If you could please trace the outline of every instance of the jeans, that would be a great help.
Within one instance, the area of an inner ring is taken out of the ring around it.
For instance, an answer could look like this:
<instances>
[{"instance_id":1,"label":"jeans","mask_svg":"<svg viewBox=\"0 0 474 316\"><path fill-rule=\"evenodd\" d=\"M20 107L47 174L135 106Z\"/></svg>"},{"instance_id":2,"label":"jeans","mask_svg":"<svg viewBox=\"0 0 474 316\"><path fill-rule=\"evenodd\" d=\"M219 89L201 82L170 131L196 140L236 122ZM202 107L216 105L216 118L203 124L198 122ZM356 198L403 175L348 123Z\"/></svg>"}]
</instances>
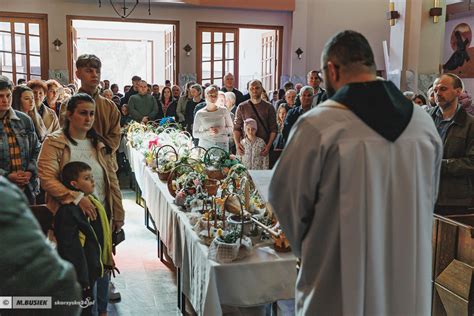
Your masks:
<instances>
[{"instance_id":1,"label":"jeans","mask_svg":"<svg viewBox=\"0 0 474 316\"><path fill-rule=\"evenodd\" d=\"M93 309L94 311L94 315L97 315L101 313L107 312L107 308L109 297L109 290L110 274L109 272L105 272L103 277L98 278L96 282L96 286L94 288L94 294L95 300Z\"/></svg>"}]
</instances>

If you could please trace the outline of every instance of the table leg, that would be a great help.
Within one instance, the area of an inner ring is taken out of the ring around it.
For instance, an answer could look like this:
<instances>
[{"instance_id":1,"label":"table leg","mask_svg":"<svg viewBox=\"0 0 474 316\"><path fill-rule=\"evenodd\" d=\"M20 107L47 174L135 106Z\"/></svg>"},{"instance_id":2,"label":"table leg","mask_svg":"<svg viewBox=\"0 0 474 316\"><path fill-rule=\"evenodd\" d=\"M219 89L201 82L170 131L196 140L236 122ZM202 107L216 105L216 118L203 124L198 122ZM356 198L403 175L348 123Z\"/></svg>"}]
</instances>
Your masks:
<instances>
[{"instance_id":1,"label":"table leg","mask_svg":"<svg viewBox=\"0 0 474 316\"><path fill-rule=\"evenodd\" d=\"M160 255L159 257L161 262L164 262L164 254L163 256L164 249L164 245L162 241L161 242L161 238L159 241L160 247Z\"/></svg>"},{"instance_id":2,"label":"table leg","mask_svg":"<svg viewBox=\"0 0 474 316\"><path fill-rule=\"evenodd\" d=\"M181 278L181 270L178 266L176 269L177 277L177 296L178 294L177 301L177 305L180 310L181 310L181 293L182 289Z\"/></svg>"},{"instance_id":3,"label":"table leg","mask_svg":"<svg viewBox=\"0 0 474 316\"><path fill-rule=\"evenodd\" d=\"M145 227L150 231L156 235L158 231L157 231L155 223L153 220L153 219L150 214L149 210L146 206L145 209L145 217L144 222L145 220ZM151 222L151 226L150 224Z\"/></svg>"},{"instance_id":4,"label":"table leg","mask_svg":"<svg viewBox=\"0 0 474 316\"><path fill-rule=\"evenodd\" d=\"M161 262L162 259L161 254L161 249L162 243L160 237L159 231L158 230L156 235L157 239L157 255Z\"/></svg>"},{"instance_id":5,"label":"table leg","mask_svg":"<svg viewBox=\"0 0 474 316\"><path fill-rule=\"evenodd\" d=\"M131 172L130 175L129 188L133 190L135 190L136 186L135 185L135 176L133 172Z\"/></svg>"}]
</instances>

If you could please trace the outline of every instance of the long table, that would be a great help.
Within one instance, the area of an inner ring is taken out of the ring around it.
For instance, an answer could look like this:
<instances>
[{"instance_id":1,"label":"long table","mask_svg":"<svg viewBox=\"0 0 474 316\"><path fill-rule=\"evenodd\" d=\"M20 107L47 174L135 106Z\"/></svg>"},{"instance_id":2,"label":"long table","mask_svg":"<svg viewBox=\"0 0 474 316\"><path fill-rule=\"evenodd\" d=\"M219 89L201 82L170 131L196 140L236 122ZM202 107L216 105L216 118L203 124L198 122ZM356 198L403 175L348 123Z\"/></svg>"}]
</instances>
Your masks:
<instances>
[{"instance_id":1,"label":"long table","mask_svg":"<svg viewBox=\"0 0 474 316\"><path fill-rule=\"evenodd\" d=\"M198 315L213 316L222 316L222 306L251 307L288 299L294 298L294 287L296 279L296 258L290 253L278 253L270 246L254 248L251 254L245 258L231 263L221 264L212 260L208 259L208 247L202 243L193 228L186 213L182 211L174 203L174 198L169 194L166 184L159 180L158 175L145 165L144 156L128 144L126 152L139 187L162 243L166 246L168 254L180 273L181 282L178 287L189 300Z\"/></svg>"}]
</instances>

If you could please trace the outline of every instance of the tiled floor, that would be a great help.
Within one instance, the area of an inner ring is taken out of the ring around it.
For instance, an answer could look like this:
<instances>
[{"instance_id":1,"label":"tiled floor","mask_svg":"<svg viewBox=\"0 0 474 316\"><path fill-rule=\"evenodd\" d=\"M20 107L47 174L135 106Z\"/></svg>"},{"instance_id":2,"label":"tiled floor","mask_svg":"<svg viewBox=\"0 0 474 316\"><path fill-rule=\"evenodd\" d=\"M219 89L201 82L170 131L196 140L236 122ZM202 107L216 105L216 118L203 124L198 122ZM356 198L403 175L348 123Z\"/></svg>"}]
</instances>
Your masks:
<instances>
[{"instance_id":1,"label":"tiled floor","mask_svg":"<svg viewBox=\"0 0 474 316\"><path fill-rule=\"evenodd\" d=\"M163 316L180 315L177 306L177 291L175 274L158 259L156 248L157 244L155 235L146 229L143 223L144 219L143 208L135 204L135 193L130 190L122 190L124 207L126 211L126 224L124 228L126 235L126 240L117 247L116 264L121 272L113 281L122 298L119 303L109 304L109 315L156 315Z\"/></svg>"}]
</instances>

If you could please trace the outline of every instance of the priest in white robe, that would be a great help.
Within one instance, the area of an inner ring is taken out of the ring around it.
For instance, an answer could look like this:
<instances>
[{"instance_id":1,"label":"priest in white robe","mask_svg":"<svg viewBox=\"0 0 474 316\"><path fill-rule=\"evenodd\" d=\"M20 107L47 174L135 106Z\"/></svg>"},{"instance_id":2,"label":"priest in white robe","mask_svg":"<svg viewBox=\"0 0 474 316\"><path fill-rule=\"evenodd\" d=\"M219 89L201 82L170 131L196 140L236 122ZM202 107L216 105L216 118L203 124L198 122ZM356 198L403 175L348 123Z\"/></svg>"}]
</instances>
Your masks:
<instances>
[{"instance_id":1,"label":"priest in white robe","mask_svg":"<svg viewBox=\"0 0 474 316\"><path fill-rule=\"evenodd\" d=\"M431 311L432 227L432 216L437 194L442 153L442 143L432 120L422 108L413 106L391 82L376 80L373 53L366 39L358 32L344 31L336 35L326 44L322 57L322 67L328 95L330 99L300 117L292 130L288 143L274 171L270 186L269 199L296 256L302 258L296 286L296 315L430 315Z\"/></svg>"}]
</instances>

